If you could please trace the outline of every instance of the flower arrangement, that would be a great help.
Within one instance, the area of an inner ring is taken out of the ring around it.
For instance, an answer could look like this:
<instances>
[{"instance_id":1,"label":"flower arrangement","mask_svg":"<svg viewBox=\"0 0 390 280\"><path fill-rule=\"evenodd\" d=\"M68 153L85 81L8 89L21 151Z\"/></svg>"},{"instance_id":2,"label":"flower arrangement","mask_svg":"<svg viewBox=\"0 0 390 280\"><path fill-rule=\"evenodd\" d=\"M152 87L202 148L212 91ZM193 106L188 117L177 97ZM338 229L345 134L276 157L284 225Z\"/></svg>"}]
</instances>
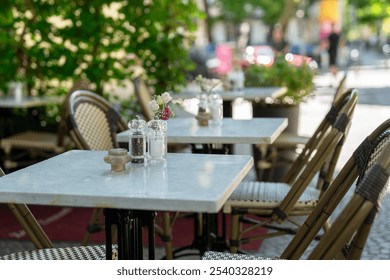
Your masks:
<instances>
[{"instance_id":1,"label":"flower arrangement","mask_svg":"<svg viewBox=\"0 0 390 280\"><path fill-rule=\"evenodd\" d=\"M172 101L172 97L171 96L168 92L164 92L164 93L158 96L153 98L154 99L149 102L149 105L154 114L154 118L156 119L167 120L171 117L174 117L174 113L170 107L169 105Z\"/></svg>"},{"instance_id":2,"label":"flower arrangement","mask_svg":"<svg viewBox=\"0 0 390 280\"><path fill-rule=\"evenodd\" d=\"M198 75L195 80L196 82L200 87L203 92L211 93L212 90L219 85L222 84L222 80L213 78L213 79L206 78L201 75Z\"/></svg>"}]
</instances>

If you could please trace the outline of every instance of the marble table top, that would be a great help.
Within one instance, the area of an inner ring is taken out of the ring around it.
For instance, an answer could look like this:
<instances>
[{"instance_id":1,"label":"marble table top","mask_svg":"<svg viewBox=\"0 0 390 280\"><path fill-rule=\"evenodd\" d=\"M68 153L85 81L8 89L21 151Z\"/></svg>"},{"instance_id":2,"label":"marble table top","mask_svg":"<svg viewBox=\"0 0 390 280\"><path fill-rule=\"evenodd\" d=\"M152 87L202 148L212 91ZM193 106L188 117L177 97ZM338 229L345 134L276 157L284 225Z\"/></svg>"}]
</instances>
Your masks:
<instances>
[{"instance_id":1,"label":"marble table top","mask_svg":"<svg viewBox=\"0 0 390 280\"><path fill-rule=\"evenodd\" d=\"M180 143L203 144L271 144L282 132L288 126L288 120L285 118L255 118L247 120L238 120L230 118L224 118L221 126L215 126L211 125L207 126L199 126L195 118L174 118L168 120L168 143ZM127 143L129 138L129 131L125 131L118 134L116 138L119 143Z\"/></svg>"},{"instance_id":2,"label":"marble table top","mask_svg":"<svg viewBox=\"0 0 390 280\"><path fill-rule=\"evenodd\" d=\"M14 97L10 97L6 96L8 97L1 97L0 100L0 108L28 108L46 105L51 104L62 103L64 99L64 96L36 96L32 97L28 96L29 97L25 96L19 100L18 100Z\"/></svg>"},{"instance_id":3,"label":"marble table top","mask_svg":"<svg viewBox=\"0 0 390 280\"><path fill-rule=\"evenodd\" d=\"M259 101L268 97L275 98L279 97L286 93L287 89L286 87L247 87L240 91L215 91L215 93L219 93L224 101L231 101L237 98L242 98L253 101ZM199 90L188 89L184 89L184 90L178 93L171 94L174 99L184 99L197 98L200 94Z\"/></svg>"},{"instance_id":4,"label":"marble table top","mask_svg":"<svg viewBox=\"0 0 390 280\"><path fill-rule=\"evenodd\" d=\"M227 199L253 166L253 158L248 155L220 155L181 153L168 154L165 166L158 165L136 166L127 163L126 171L119 173L111 172L110 165L102 161L108 151L96 151L72 150L28 167L11 173L0 178L0 203L17 203L64 206L87 207L117 208L145 210L180 211L215 213L219 211Z\"/></svg>"}]
</instances>

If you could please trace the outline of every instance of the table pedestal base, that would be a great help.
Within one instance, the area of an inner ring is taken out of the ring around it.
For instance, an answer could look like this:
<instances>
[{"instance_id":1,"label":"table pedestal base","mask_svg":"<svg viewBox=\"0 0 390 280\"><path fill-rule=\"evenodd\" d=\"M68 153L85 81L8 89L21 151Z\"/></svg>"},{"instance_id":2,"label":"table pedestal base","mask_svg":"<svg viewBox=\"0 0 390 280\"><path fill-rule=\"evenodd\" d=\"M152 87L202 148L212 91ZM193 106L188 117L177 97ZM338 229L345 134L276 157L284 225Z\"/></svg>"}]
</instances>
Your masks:
<instances>
[{"instance_id":1,"label":"table pedestal base","mask_svg":"<svg viewBox=\"0 0 390 280\"><path fill-rule=\"evenodd\" d=\"M198 255L202 256L205 252L210 250L217 251L227 251L229 248L227 243L226 232L225 230L226 226L226 221L225 216L222 212L222 232L219 232L219 214L212 214L208 213L198 214L194 214L194 240L190 245L178 248L173 251L173 259L181 258L181 257L193 255ZM182 253L188 250L196 250L196 252Z\"/></svg>"},{"instance_id":2,"label":"table pedestal base","mask_svg":"<svg viewBox=\"0 0 390 280\"><path fill-rule=\"evenodd\" d=\"M106 249L106 259L112 259L112 225L117 227L118 257L118 259L122 260L128 259L143 260L143 248L142 227L145 226L148 228L148 259L155 259L155 230L154 225L156 213L152 211L143 211L119 209L104 209L105 221Z\"/></svg>"}]
</instances>

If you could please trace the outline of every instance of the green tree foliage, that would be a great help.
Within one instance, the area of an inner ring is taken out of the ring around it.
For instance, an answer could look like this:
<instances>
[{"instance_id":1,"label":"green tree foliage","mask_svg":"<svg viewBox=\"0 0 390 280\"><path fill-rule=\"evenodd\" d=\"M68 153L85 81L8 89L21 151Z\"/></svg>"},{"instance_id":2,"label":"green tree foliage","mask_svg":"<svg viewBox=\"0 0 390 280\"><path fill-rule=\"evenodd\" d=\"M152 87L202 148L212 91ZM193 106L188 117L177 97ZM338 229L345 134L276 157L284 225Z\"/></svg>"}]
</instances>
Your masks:
<instances>
[{"instance_id":1,"label":"green tree foliage","mask_svg":"<svg viewBox=\"0 0 390 280\"><path fill-rule=\"evenodd\" d=\"M390 2L387 0L348 0L348 3L356 7L357 9L357 18L360 23L375 23L376 21L385 19L390 17Z\"/></svg>"},{"instance_id":2,"label":"green tree foliage","mask_svg":"<svg viewBox=\"0 0 390 280\"><path fill-rule=\"evenodd\" d=\"M170 0L147 1L139 0L132 0L129 4L122 7L119 11L126 19L127 21L123 28L123 32L129 36L129 41L125 48L127 53L134 53L142 65L147 71L148 76L154 83L156 93L160 93L167 90L171 90L180 85L185 84L185 72L192 69L193 65L188 54L188 50L195 38L194 35L197 28L197 19L201 18L202 14L194 1Z\"/></svg>"},{"instance_id":3,"label":"green tree foliage","mask_svg":"<svg viewBox=\"0 0 390 280\"><path fill-rule=\"evenodd\" d=\"M215 3L220 7L222 16L226 19L230 19L236 24L241 22L245 19L250 18L250 17L255 9L261 9L263 12L262 19L265 23L269 25L273 25L277 23L282 13L283 8L285 0L247 0L243 1L231 0L219 0Z\"/></svg>"},{"instance_id":4,"label":"green tree foliage","mask_svg":"<svg viewBox=\"0 0 390 280\"><path fill-rule=\"evenodd\" d=\"M0 68L0 89L5 93L9 80L22 79L27 82L29 94L49 94L56 91L62 86L69 86L70 81L81 78L87 78L92 82L94 90L102 95L105 84L111 81L121 81L131 76L131 66L138 63L145 68L148 77L156 87L156 92L168 90L185 83L185 72L192 67L187 51L194 41L193 33L196 29L196 19L202 15L193 0L184 1L178 0L161 0L157 1L147 0L118 1L112 0L2 0L0 15L0 49L1 53Z\"/></svg>"},{"instance_id":5,"label":"green tree foliage","mask_svg":"<svg viewBox=\"0 0 390 280\"><path fill-rule=\"evenodd\" d=\"M297 6L303 3L305 4L304 8L307 8L318 0L315 0L294 0L247 0L243 1L231 0L216 0L215 3L221 10L221 17L227 20L231 20L236 25L249 18L253 17L254 11L261 10L261 20L267 25L271 27L278 23L282 25L283 31L287 28L290 18L293 17Z\"/></svg>"}]
</instances>

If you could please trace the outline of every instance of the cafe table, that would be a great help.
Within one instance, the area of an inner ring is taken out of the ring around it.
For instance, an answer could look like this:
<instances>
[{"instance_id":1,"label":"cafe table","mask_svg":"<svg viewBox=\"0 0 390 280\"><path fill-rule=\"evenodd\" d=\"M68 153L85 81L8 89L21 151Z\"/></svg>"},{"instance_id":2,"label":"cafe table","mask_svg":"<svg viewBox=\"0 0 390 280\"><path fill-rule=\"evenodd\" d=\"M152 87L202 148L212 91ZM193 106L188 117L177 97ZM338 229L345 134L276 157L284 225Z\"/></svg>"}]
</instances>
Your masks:
<instances>
[{"instance_id":1,"label":"cafe table","mask_svg":"<svg viewBox=\"0 0 390 280\"><path fill-rule=\"evenodd\" d=\"M0 202L26 204L102 208L109 211L105 217L106 223L106 258L111 259L111 234L109 217L115 216L119 220L118 227L118 254L120 259L143 259L141 226L144 222L144 215L156 211L182 211L212 213L217 213L240 182L247 174L253 165L253 158L248 155L210 155L186 153L168 154L164 165L137 165L127 164L124 172L112 172L109 165L102 159L107 155L107 151L72 150L9 174L0 178ZM149 258L154 258L154 236L149 242ZM154 219L151 228L153 234Z\"/></svg>"},{"instance_id":2,"label":"cafe table","mask_svg":"<svg viewBox=\"0 0 390 280\"><path fill-rule=\"evenodd\" d=\"M0 108L29 108L42 106L50 104L55 104L62 103L65 97L61 96L23 96L22 98L18 99L12 96L5 96L1 97L0 98Z\"/></svg>"},{"instance_id":3,"label":"cafe table","mask_svg":"<svg viewBox=\"0 0 390 280\"><path fill-rule=\"evenodd\" d=\"M232 101L237 98L244 98L248 100L254 101L258 101L262 99L269 98L277 98L281 96L286 93L287 89L286 87L246 87L241 90L224 91L220 90L213 91L213 93L217 93L221 95L222 99L226 101ZM199 90L191 89L185 89L180 92L172 94L172 97L176 99L183 99L198 98L201 92Z\"/></svg>"},{"instance_id":4,"label":"cafe table","mask_svg":"<svg viewBox=\"0 0 390 280\"><path fill-rule=\"evenodd\" d=\"M247 120L240 120L229 118L223 118L221 126L215 126L211 125L205 126L200 126L195 118L172 118L167 121L168 127L167 139L168 143L173 144L185 143L190 144L262 144L272 144L274 141L288 125L288 120L285 118L254 118ZM116 134L116 139L119 143L126 144L129 140L129 130L127 130Z\"/></svg>"},{"instance_id":5,"label":"cafe table","mask_svg":"<svg viewBox=\"0 0 390 280\"><path fill-rule=\"evenodd\" d=\"M261 144L265 145L272 144L274 141L288 125L288 120L285 118L254 118L247 120L238 120L230 118L224 118L221 126L199 126L196 118L172 118L167 121L168 125L167 142L170 144L190 144L194 145L199 144L203 146L201 153L206 153L211 154L215 152L214 147L219 145L244 144ZM192 248L199 249L199 244L202 248L198 251L202 252L204 244L209 242L203 242L204 239L211 235L216 237L217 241L213 245L216 250L222 249L226 248L225 233L219 234L217 224L217 215L204 214L204 222L212 226L205 225L202 229L209 230L201 236L196 235L193 244L179 250L184 250L188 248ZM128 147L129 135L129 131L125 131L117 134L116 139L123 147ZM197 154L200 149L196 149ZM220 153L220 149L216 152Z\"/></svg>"},{"instance_id":6,"label":"cafe table","mask_svg":"<svg viewBox=\"0 0 390 280\"><path fill-rule=\"evenodd\" d=\"M2 138L7 136L13 133L13 130L8 123L12 121L12 112L9 110L16 109L31 109L31 108L43 106L51 104L59 104L63 102L65 96L24 96L18 99L13 96L0 96L0 137Z\"/></svg>"},{"instance_id":7,"label":"cafe table","mask_svg":"<svg viewBox=\"0 0 390 280\"><path fill-rule=\"evenodd\" d=\"M224 117L232 117L232 101L238 98L242 98L248 100L252 102L259 102L268 98L272 98L272 99L280 97L287 92L287 87L246 87L241 90L224 91L220 90L213 91L213 93L218 93L222 97L223 103ZM180 92L172 94L173 99L185 99L198 98L201 93L199 89L190 89L185 89Z\"/></svg>"}]
</instances>

